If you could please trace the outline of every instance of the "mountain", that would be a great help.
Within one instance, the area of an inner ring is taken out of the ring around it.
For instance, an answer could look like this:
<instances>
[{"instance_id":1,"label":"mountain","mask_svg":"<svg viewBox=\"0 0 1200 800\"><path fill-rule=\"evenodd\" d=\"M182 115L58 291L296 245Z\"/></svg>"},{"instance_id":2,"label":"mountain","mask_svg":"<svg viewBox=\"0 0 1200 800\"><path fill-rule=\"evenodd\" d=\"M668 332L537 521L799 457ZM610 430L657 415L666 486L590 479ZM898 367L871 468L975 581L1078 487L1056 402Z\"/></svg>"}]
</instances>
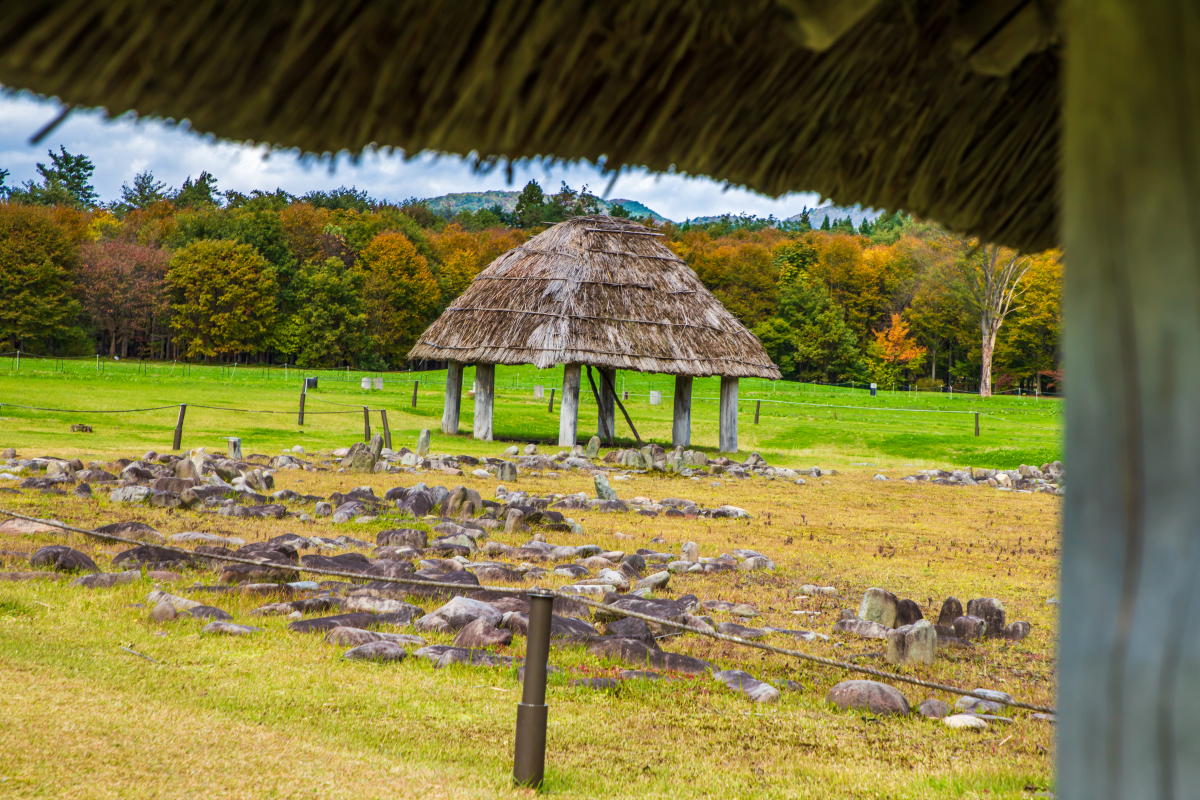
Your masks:
<instances>
[{"instance_id":1,"label":"mountain","mask_svg":"<svg viewBox=\"0 0 1200 800\"><path fill-rule=\"evenodd\" d=\"M857 204L851 207L841 207L830 205L807 210L809 221L813 229L819 229L827 217L832 225L836 221L850 217L855 228L859 228L864 220L874 221L885 212L872 209L864 209ZM790 222L799 222L803 212L786 219Z\"/></svg>"},{"instance_id":2,"label":"mountain","mask_svg":"<svg viewBox=\"0 0 1200 800\"><path fill-rule=\"evenodd\" d=\"M473 212L499 204L507 212L514 212L520 192L495 190L483 192L452 193L423 200L432 210L451 215L465 210ZM634 216L643 217L649 214L655 222L665 222L667 219L638 201L626 199L615 199L611 201L600 200L600 207L606 212L614 205L621 205Z\"/></svg>"}]
</instances>

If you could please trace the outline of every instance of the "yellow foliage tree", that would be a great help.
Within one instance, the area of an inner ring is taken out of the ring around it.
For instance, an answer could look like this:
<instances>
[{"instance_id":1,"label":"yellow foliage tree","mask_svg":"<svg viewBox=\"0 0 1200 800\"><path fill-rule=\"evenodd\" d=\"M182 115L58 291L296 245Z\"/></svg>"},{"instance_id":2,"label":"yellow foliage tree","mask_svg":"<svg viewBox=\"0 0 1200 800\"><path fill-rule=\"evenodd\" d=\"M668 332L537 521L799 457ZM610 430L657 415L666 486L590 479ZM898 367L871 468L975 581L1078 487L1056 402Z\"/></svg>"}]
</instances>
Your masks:
<instances>
[{"instance_id":1,"label":"yellow foliage tree","mask_svg":"<svg viewBox=\"0 0 1200 800\"><path fill-rule=\"evenodd\" d=\"M926 348L918 345L911 339L909 326L899 314L891 314L891 327L875 332L875 339L868 348L873 381L883 386L895 383L903 369L919 370L924 360Z\"/></svg>"},{"instance_id":2,"label":"yellow foliage tree","mask_svg":"<svg viewBox=\"0 0 1200 800\"><path fill-rule=\"evenodd\" d=\"M404 360L415 341L438 308L439 288L425 258L419 254L411 241L401 233L386 232L375 236L360 253L354 267L361 277L363 290L363 304L368 320L368 332L376 343L378 352L394 363Z\"/></svg>"}]
</instances>

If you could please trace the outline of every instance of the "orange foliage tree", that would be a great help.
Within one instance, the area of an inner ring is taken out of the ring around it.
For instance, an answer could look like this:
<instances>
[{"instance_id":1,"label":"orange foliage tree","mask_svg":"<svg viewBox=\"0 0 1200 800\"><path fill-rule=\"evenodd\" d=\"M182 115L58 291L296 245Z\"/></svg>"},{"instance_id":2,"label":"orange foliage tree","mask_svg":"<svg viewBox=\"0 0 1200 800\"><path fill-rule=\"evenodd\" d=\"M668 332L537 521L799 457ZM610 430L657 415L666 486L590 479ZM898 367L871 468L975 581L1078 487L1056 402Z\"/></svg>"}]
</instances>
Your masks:
<instances>
[{"instance_id":1,"label":"orange foliage tree","mask_svg":"<svg viewBox=\"0 0 1200 800\"><path fill-rule=\"evenodd\" d=\"M376 344L376 352L395 363L403 361L417 338L436 312L440 296L438 286L425 258L419 254L411 241L401 233L386 232L378 235L360 252L354 268L361 277L363 307L368 319L368 332Z\"/></svg>"},{"instance_id":2,"label":"orange foliage tree","mask_svg":"<svg viewBox=\"0 0 1200 800\"><path fill-rule=\"evenodd\" d=\"M883 387L895 383L904 369L919 370L924 360L926 348L918 344L910 338L909 326L899 314L892 314L890 327L876 331L874 341L867 346L872 380Z\"/></svg>"}]
</instances>

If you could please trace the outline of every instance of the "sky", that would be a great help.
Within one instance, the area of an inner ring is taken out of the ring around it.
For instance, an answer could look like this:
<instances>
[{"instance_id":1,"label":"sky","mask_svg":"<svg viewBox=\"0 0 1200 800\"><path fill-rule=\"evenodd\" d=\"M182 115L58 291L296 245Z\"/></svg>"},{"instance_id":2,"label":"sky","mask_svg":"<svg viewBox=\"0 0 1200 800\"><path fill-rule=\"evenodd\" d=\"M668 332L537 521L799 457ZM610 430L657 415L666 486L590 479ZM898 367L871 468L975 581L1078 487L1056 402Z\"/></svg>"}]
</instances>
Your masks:
<instances>
[{"instance_id":1,"label":"sky","mask_svg":"<svg viewBox=\"0 0 1200 800\"><path fill-rule=\"evenodd\" d=\"M549 191L557 191L562 180L577 189L584 184L601 196L612 179L591 163L577 162L569 165L528 162L515 165L511 186L502 167L488 174L476 173L464 158L423 153L408 159L397 153L367 152L355 164L348 155L322 162L302 159L296 150L267 152L267 148L217 139L192 132L187 125L123 117L108 121L100 111L76 110L37 145L30 144L31 137L60 114L60 103L23 92L0 96L0 169L7 169L9 187L37 177L36 163L48 163L47 150L65 146L68 152L87 155L96 166L93 183L102 201L119 200L122 185L147 169L169 186L176 187L205 169L217 178L219 191L284 190L299 196L310 190L330 190L344 185L367 191L373 198L397 201L468 191L518 190L533 178ZM795 193L774 199L745 189L729 187L707 178L649 172L642 169L623 172L607 197L638 200L666 218L675 220L730 213L785 218L822 204L818 195Z\"/></svg>"}]
</instances>

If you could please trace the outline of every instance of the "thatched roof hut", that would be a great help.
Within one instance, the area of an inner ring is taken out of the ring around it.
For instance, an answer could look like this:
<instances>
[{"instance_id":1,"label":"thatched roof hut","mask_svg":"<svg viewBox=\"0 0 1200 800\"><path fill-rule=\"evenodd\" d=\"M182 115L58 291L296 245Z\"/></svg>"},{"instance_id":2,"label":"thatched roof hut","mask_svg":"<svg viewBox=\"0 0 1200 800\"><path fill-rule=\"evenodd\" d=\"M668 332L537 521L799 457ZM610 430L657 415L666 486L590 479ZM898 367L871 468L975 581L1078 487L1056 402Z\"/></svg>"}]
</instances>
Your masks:
<instances>
[{"instance_id":1,"label":"thatched roof hut","mask_svg":"<svg viewBox=\"0 0 1200 800\"><path fill-rule=\"evenodd\" d=\"M559 224L495 259L421 337L408 357L413 360L454 360L468 363L531 364L540 369L571 363L670 375L781 378L780 373L756 338L708 291L689 267L662 242L662 234L639 224L604 216L581 216Z\"/></svg>"},{"instance_id":2,"label":"thatched roof hut","mask_svg":"<svg viewBox=\"0 0 1200 800\"><path fill-rule=\"evenodd\" d=\"M182 4L157 0L15 0L0 15L0 84L57 96L65 102L183 120L196 131L326 154L376 145L516 159L549 155L713 176L771 195L814 190L839 203L905 210L992 241L1041 250L1057 243L1061 60L1055 1L758 0L748 3L647 0L630 4L522 0L474 3L398 0L320 4L214 2Z\"/></svg>"},{"instance_id":3,"label":"thatched roof hut","mask_svg":"<svg viewBox=\"0 0 1200 800\"><path fill-rule=\"evenodd\" d=\"M451 363L443 430L457 432L462 363L477 366L475 437L491 438L492 376L495 364L531 364L540 369L566 365L560 421L560 444L575 444L580 367L600 367L598 434L613 434L616 369L677 375L674 443L686 447L690 442L690 402L692 377L723 376L721 450L736 451L736 379L742 377L781 378L759 341L706 289L692 270L662 242L662 234L644 225L607 216L582 216L562 222L497 258L418 340L408 357L413 360L445 360Z\"/></svg>"}]
</instances>

